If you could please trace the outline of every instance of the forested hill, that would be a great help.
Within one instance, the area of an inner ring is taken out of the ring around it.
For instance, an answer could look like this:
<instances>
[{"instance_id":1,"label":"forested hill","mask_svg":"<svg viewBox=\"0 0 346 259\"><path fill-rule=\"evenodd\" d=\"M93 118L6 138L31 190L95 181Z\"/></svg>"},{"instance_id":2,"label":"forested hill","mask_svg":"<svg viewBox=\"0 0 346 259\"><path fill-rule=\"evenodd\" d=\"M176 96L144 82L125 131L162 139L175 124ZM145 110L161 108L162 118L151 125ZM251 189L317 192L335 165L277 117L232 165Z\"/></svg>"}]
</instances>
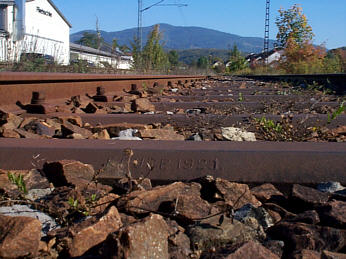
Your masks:
<instances>
[{"instance_id":1,"label":"forested hill","mask_svg":"<svg viewBox=\"0 0 346 259\"><path fill-rule=\"evenodd\" d=\"M163 35L163 42L166 49L186 50L191 49L230 49L235 44L237 45L240 51L250 53L252 52L257 53L262 51L263 47L263 38L255 37L244 37L219 31L200 27L190 27L174 26L166 24L160 24L160 30ZM119 45L126 45L130 46L130 44L137 32L137 28L127 29L128 30L109 32L101 31L101 35L107 43L111 43L114 38L116 38ZM80 39L85 31L81 31L71 35L71 42L74 42ZM143 38L146 39L148 34L153 28L153 26L143 28ZM270 42L272 48L274 42L272 39ZM94 32L96 31L89 30L86 32Z\"/></svg>"}]
</instances>

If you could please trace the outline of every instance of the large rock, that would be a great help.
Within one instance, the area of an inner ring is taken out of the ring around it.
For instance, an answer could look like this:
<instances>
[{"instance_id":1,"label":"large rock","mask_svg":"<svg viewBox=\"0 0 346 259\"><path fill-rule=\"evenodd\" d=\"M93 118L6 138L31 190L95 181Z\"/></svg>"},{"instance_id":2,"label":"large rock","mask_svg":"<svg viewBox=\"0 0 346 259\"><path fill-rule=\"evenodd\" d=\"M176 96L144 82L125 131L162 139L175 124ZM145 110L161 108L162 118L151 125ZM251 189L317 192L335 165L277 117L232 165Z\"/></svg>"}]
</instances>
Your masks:
<instances>
[{"instance_id":1,"label":"large rock","mask_svg":"<svg viewBox=\"0 0 346 259\"><path fill-rule=\"evenodd\" d=\"M7 258L32 257L37 256L41 237L41 224L39 220L28 217L11 217L0 215L0 258Z\"/></svg>"},{"instance_id":2,"label":"large rock","mask_svg":"<svg viewBox=\"0 0 346 259\"><path fill-rule=\"evenodd\" d=\"M123 206L129 211L139 213L146 213L151 210L152 211L156 210L160 207L161 203L169 201L173 201L181 194L186 194L191 193L191 190L193 190L190 185L185 184L181 182L176 182L170 185L162 186L158 186L148 191L135 191L126 196L122 197L119 201L118 205ZM195 187L194 190L198 190Z\"/></svg>"},{"instance_id":3,"label":"large rock","mask_svg":"<svg viewBox=\"0 0 346 259\"><path fill-rule=\"evenodd\" d=\"M330 195L331 194L321 192L315 189L308 187L296 184L295 184L292 189L292 193L291 195L295 203L297 210L301 210L312 209L319 205L322 205L328 202Z\"/></svg>"},{"instance_id":4,"label":"large rock","mask_svg":"<svg viewBox=\"0 0 346 259\"><path fill-rule=\"evenodd\" d=\"M256 141L256 138L254 133L244 131L244 130L238 128L232 127L222 127L221 129L222 135L226 140L235 141Z\"/></svg>"},{"instance_id":5,"label":"large rock","mask_svg":"<svg viewBox=\"0 0 346 259\"><path fill-rule=\"evenodd\" d=\"M262 233L259 233L257 230L245 225L237 220L233 220L227 217L223 217L222 224L220 221L220 217L213 217L208 219L203 220L198 224L190 226L187 230L187 235L190 237L191 243L196 252L199 251L199 252L208 251L211 249L216 249L224 246L225 244L230 245L234 245L243 243L247 241L259 239L263 239Z\"/></svg>"},{"instance_id":6,"label":"large rock","mask_svg":"<svg viewBox=\"0 0 346 259\"><path fill-rule=\"evenodd\" d=\"M38 120L33 120L26 124L22 123L22 128L26 131L35 134L40 135L44 135L52 137L55 135L55 127L51 126L45 122L43 122L37 119Z\"/></svg>"},{"instance_id":7,"label":"large rock","mask_svg":"<svg viewBox=\"0 0 346 259\"><path fill-rule=\"evenodd\" d=\"M119 232L109 235L105 244L103 257L112 258L135 259L143 258L158 259L169 259L168 246L168 235L169 237L168 227L161 215L152 214L141 221L122 228Z\"/></svg>"},{"instance_id":8,"label":"large rock","mask_svg":"<svg viewBox=\"0 0 346 259\"><path fill-rule=\"evenodd\" d=\"M88 130L75 125L69 122L70 121L66 121L62 124L61 128L62 134L64 137L68 137L70 135L74 134L78 134L82 136L84 137L82 138L88 138L92 136L92 132Z\"/></svg>"},{"instance_id":9,"label":"large rock","mask_svg":"<svg viewBox=\"0 0 346 259\"><path fill-rule=\"evenodd\" d=\"M226 257L225 259L238 259L242 258L251 259L279 259L279 256L278 256L257 242L253 241L249 241L242 246L238 249L232 254Z\"/></svg>"},{"instance_id":10,"label":"large rock","mask_svg":"<svg viewBox=\"0 0 346 259\"><path fill-rule=\"evenodd\" d=\"M256 199L254 195L252 195L252 194L248 186L249 185L230 182L229 181L219 178L218 177L215 181L215 186L217 190L223 199L230 205L235 209L238 209L245 205L249 203L256 207L260 206L261 202Z\"/></svg>"},{"instance_id":11,"label":"large rock","mask_svg":"<svg viewBox=\"0 0 346 259\"><path fill-rule=\"evenodd\" d=\"M324 250L322 253L321 259L346 259L346 254L344 253L337 253Z\"/></svg>"},{"instance_id":12,"label":"large rock","mask_svg":"<svg viewBox=\"0 0 346 259\"><path fill-rule=\"evenodd\" d=\"M248 218L255 218L261 226L265 229L274 225L273 219L271 217L268 213L263 207L259 207L257 208L250 204L247 204L235 212L234 218L243 223L245 223Z\"/></svg>"},{"instance_id":13,"label":"large rock","mask_svg":"<svg viewBox=\"0 0 346 259\"><path fill-rule=\"evenodd\" d=\"M0 128L0 136L6 138L21 138L20 134L15 131L16 130L10 129L4 129Z\"/></svg>"},{"instance_id":14,"label":"large rock","mask_svg":"<svg viewBox=\"0 0 346 259\"><path fill-rule=\"evenodd\" d=\"M155 106L146 98L139 98L135 100L134 100L133 104L135 112L150 112L155 111Z\"/></svg>"},{"instance_id":15,"label":"large rock","mask_svg":"<svg viewBox=\"0 0 346 259\"><path fill-rule=\"evenodd\" d=\"M179 215L179 217L185 220L194 220L209 215L211 208L209 204L200 197L200 185L196 183L187 184L180 182L176 182L169 185L156 187L148 191L135 191L120 199L118 205L123 206L130 212L140 213L147 213L151 211L161 211L165 213L170 213Z\"/></svg>"},{"instance_id":16,"label":"large rock","mask_svg":"<svg viewBox=\"0 0 346 259\"><path fill-rule=\"evenodd\" d=\"M269 234L271 238L285 241L285 252L286 256L290 255L297 251L304 249L320 251L324 250L324 249L337 252L341 250L346 244L346 231L329 227L325 227L300 223L281 222L268 229L267 233Z\"/></svg>"},{"instance_id":17,"label":"large rock","mask_svg":"<svg viewBox=\"0 0 346 259\"><path fill-rule=\"evenodd\" d=\"M14 205L10 207L0 207L0 214L7 216L16 217L18 216L23 217L30 217L36 219L37 219L41 222L42 226L42 233L41 231L42 236L44 236L50 231L59 227L59 226L55 221L55 220L46 214L40 211L36 210L33 209L26 205Z\"/></svg>"},{"instance_id":18,"label":"large rock","mask_svg":"<svg viewBox=\"0 0 346 259\"><path fill-rule=\"evenodd\" d=\"M142 129L144 130L139 130L139 133L142 138L154 139L159 140L183 140L185 139L183 135L177 134L174 130L168 129Z\"/></svg>"},{"instance_id":19,"label":"large rock","mask_svg":"<svg viewBox=\"0 0 346 259\"><path fill-rule=\"evenodd\" d=\"M300 251L295 254L293 258L296 259L321 259L321 252L319 252L311 250L304 249Z\"/></svg>"},{"instance_id":20,"label":"large rock","mask_svg":"<svg viewBox=\"0 0 346 259\"><path fill-rule=\"evenodd\" d=\"M95 175L95 172L92 166L88 164L84 164L78 161L70 160L61 160L54 162L48 162L43 165L43 170L50 182L52 182L56 187L63 186L68 184L81 187L91 182L91 181Z\"/></svg>"},{"instance_id":21,"label":"large rock","mask_svg":"<svg viewBox=\"0 0 346 259\"><path fill-rule=\"evenodd\" d=\"M15 129L19 127L23 120L24 119L12 113L8 112L4 110L0 110L0 127L1 125L3 129Z\"/></svg>"},{"instance_id":22,"label":"large rock","mask_svg":"<svg viewBox=\"0 0 346 259\"><path fill-rule=\"evenodd\" d=\"M74 226L70 229L71 239L68 245L68 249L70 257L76 257L81 256L90 249L106 240L107 236L112 232L117 231L122 225L120 216L116 207L112 206L107 213L95 222L91 222L95 220L93 217L89 221L83 222Z\"/></svg>"},{"instance_id":23,"label":"large rock","mask_svg":"<svg viewBox=\"0 0 346 259\"><path fill-rule=\"evenodd\" d=\"M346 229L346 202L344 201L340 201L334 200L319 208L319 212L322 222L326 225L334 227Z\"/></svg>"},{"instance_id":24,"label":"large rock","mask_svg":"<svg viewBox=\"0 0 346 259\"><path fill-rule=\"evenodd\" d=\"M262 202L266 202L272 198L273 197L274 199L276 195L277 196L282 197L283 195L275 186L269 183L258 186L257 186L251 189L252 194L259 200Z\"/></svg>"}]
</instances>

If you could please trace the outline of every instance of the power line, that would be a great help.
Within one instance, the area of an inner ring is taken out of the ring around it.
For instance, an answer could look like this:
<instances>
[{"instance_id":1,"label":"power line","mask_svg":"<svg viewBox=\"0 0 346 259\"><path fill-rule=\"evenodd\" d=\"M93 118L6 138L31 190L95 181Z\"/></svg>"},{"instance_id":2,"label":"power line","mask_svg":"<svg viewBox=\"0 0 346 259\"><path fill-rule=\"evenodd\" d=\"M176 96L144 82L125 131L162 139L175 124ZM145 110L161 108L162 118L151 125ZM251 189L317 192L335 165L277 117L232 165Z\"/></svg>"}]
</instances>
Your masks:
<instances>
[{"instance_id":1,"label":"power line","mask_svg":"<svg viewBox=\"0 0 346 259\"><path fill-rule=\"evenodd\" d=\"M176 3L168 4L161 4L166 0L161 0L147 7L143 8L143 2L142 0L138 0L138 21L137 34L137 38L140 49L141 50L142 50L143 44L142 40L143 36L143 23L142 25L143 19L143 12L148 10L153 7L158 6L168 6L185 7L189 5L185 4L180 4Z\"/></svg>"}]
</instances>

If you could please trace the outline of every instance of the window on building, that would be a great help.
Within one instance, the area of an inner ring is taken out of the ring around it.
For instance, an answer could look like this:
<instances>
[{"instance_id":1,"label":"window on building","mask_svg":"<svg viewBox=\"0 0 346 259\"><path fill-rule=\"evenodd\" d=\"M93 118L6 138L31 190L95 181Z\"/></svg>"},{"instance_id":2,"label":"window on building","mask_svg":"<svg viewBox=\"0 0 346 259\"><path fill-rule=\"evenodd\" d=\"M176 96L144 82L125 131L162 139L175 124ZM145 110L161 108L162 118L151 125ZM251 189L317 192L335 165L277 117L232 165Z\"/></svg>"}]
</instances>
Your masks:
<instances>
[{"instance_id":1,"label":"window on building","mask_svg":"<svg viewBox=\"0 0 346 259\"><path fill-rule=\"evenodd\" d=\"M7 6L5 5L0 5L0 30L5 30L6 32L7 28Z\"/></svg>"}]
</instances>

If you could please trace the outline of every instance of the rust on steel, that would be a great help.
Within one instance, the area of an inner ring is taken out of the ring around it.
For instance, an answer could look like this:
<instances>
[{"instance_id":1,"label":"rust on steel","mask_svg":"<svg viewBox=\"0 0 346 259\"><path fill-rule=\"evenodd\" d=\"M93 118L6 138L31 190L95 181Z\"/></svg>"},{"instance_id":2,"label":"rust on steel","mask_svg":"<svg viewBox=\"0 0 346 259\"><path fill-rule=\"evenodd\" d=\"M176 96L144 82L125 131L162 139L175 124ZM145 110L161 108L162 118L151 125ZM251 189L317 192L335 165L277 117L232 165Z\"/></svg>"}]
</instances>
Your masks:
<instances>
[{"instance_id":1,"label":"rust on steel","mask_svg":"<svg viewBox=\"0 0 346 259\"><path fill-rule=\"evenodd\" d=\"M9 105L14 104L18 101L25 103L30 103L32 95L32 92L39 92L45 95L46 100L50 100L66 98L76 95L94 94L96 87L103 87L108 92L118 92L131 89L131 84L137 83L141 88L143 84L152 85L156 82L159 84L166 84L170 81L176 83L181 79L188 80L200 80L205 78L204 76L192 75L193 76L185 75L180 76L172 75L166 75L162 76L156 75L118 75L82 74L60 73L45 73L11 72L0 72L0 101L1 105Z\"/></svg>"},{"instance_id":2,"label":"rust on steel","mask_svg":"<svg viewBox=\"0 0 346 259\"><path fill-rule=\"evenodd\" d=\"M198 125L199 122L203 122L216 127L216 125L225 127L226 126L231 126L238 123L248 123L254 118L259 119L264 118L276 121L281 121L281 115L265 114L233 114L232 116L226 115L202 114L174 114L170 115L166 114L138 114L134 113L130 114L88 114L78 114L82 119L84 123L88 123L93 126L101 125L104 126L121 123L138 124L148 124L157 123L170 124L173 126L189 126ZM292 118L292 122L294 125L301 124L303 120L306 127L315 126L328 126L328 128L335 128L341 125L346 125L346 115L341 114L331 121L328 121L328 115L324 114L295 114ZM52 113L47 115L35 114L35 117L42 118L42 119L66 116L66 113ZM32 114L25 114L24 117L32 117Z\"/></svg>"},{"instance_id":3,"label":"rust on steel","mask_svg":"<svg viewBox=\"0 0 346 259\"><path fill-rule=\"evenodd\" d=\"M31 169L34 165L40 169L45 161L54 161L62 159L73 159L92 164L97 170L107 165L99 177L103 179L112 179L122 177L126 171L127 159L124 155L124 150L129 148L133 150L134 155L131 159L131 172L134 177L147 176L154 180L188 180L207 175L224 178L233 181L253 183L271 182L276 183L295 183L314 184L326 181L337 181L346 185L346 146L342 143L293 143L261 142L206 142L152 141L80 140L63 140L3 139L0 143L0 164L3 169Z\"/></svg>"}]
</instances>

